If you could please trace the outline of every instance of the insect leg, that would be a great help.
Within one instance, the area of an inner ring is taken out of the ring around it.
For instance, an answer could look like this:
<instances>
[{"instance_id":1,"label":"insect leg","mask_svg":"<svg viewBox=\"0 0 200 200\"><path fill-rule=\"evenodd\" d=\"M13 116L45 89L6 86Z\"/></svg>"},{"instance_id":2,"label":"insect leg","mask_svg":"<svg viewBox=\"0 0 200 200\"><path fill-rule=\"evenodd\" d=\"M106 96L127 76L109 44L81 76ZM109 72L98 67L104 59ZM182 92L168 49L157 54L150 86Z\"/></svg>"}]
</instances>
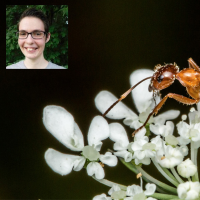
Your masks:
<instances>
[{"instance_id":1,"label":"insect leg","mask_svg":"<svg viewBox=\"0 0 200 200\"><path fill-rule=\"evenodd\" d=\"M181 95L173 93L170 93L166 95L160 102L153 110L149 115L146 121L145 121L143 125L133 132L132 135L133 136L146 125L150 117L154 114L156 115L161 108L163 104L164 104L168 97L171 98L172 98L184 104L191 105L198 103L200 100L200 99L191 99Z\"/></svg>"},{"instance_id":2,"label":"insect leg","mask_svg":"<svg viewBox=\"0 0 200 200\"><path fill-rule=\"evenodd\" d=\"M196 69L195 70L200 72L200 67L196 64L192 58L190 58L188 59L189 67L190 68Z\"/></svg>"}]
</instances>

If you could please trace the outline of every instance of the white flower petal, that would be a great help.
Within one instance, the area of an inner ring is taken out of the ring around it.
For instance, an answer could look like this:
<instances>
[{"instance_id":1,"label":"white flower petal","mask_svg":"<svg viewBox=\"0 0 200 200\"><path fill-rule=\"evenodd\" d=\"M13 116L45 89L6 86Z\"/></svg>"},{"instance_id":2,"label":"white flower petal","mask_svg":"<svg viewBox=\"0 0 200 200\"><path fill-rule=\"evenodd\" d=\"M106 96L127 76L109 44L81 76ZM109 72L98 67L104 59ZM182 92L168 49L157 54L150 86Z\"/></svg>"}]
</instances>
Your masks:
<instances>
[{"instance_id":1,"label":"white flower petal","mask_svg":"<svg viewBox=\"0 0 200 200\"><path fill-rule=\"evenodd\" d=\"M172 121L168 121L167 120L166 125L158 124L152 125L154 124L150 124L150 129L153 133L157 135L161 135L165 137L169 135L172 135L173 133L174 127L174 123Z\"/></svg>"},{"instance_id":2,"label":"white flower petal","mask_svg":"<svg viewBox=\"0 0 200 200\"><path fill-rule=\"evenodd\" d=\"M131 126L134 121L138 121L138 119L139 121L138 116L132 117L134 116L129 116L127 117L123 120L123 123L128 126Z\"/></svg>"},{"instance_id":3,"label":"white flower petal","mask_svg":"<svg viewBox=\"0 0 200 200\"><path fill-rule=\"evenodd\" d=\"M73 149L71 148L72 150L77 151L82 150L82 149L84 146L84 140L83 135L77 123L75 121L74 126L74 133L72 137L72 141L75 143L72 143L73 147L72 145Z\"/></svg>"},{"instance_id":4,"label":"white flower petal","mask_svg":"<svg viewBox=\"0 0 200 200\"><path fill-rule=\"evenodd\" d=\"M106 194L103 193L103 194L95 196L93 199L94 200L112 200L112 198L111 197L107 197Z\"/></svg>"},{"instance_id":5,"label":"white flower petal","mask_svg":"<svg viewBox=\"0 0 200 200\"><path fill-rule=\"evenodd\" d=\"M157 199L150 197L145 200L157 200Z\"/></svg>"},{"instance_id":6,"label":"white flower petal","mask_svg":"<svg viewBox=\"0 0 200 200\"><path fill-rule=\"evenodd\" d=\"M91 146L97 144L103 140L109 137L109 126L106 120L101 116L98 116L94 117L91 123L88 133L88 144Z\"/></svg>"},{"instance_id":7,"label":"white flower petal","mask_svg":"<svg viewBox=\"0 0 200 200\"><path fill-rule=\"evenodd\" d=\"M65 154L59 152L53 149L49 148L45 153L45 159L50 168L57 173L62 174L60 175L65 175L69 174L74 166L74 162L79 159L80 159L80 156L77 156ZM80 167L79 170L81 169Z\"/></svg>"},{"instance_id":8,"label":"white flower petal","mask_svg":"<svg viewBox=\"0 0 200 200\"><path fill-rule=\"evenodd\" d=\"M47 130L57 139L63 144L70 149L74 151L80 151L83 147L84 146L83 141L83 137L81 132L79 128L75 124L73 116L67 111L63 108L59 106L47 106L44 108L43 115L43 122Z\"/></svg>"},{"instance_id":9,"label":"white flower petal","mask_svg":"<svg viewBox=\"0 0 200 200\"><path fill-rule=\"evenodd\" d=\"M144 145L148 142L146 140L140 139L141 140L137 140L132 143L131 148L133 151L138 151L142 150L143 145Z\"/></svg>"},{"instance_id":10,"label":"white flower petal","mask_svg":"<svg viewBox=\"0 0 200 200\"><path fill-rule=\"evenodd\" d=\"M145 189L146 187L146 191L143 193L146 195L150 195L154 194L155 190L156 190L156 186L157 185L153 184L148 183L147 185L146 183Z\"/></svg>"},{"instance_id":11,"label":"white flower petal","mask_svg":"<svg viewBox=\"0 0 200 200\"><path fill-rule=\"evenodd\" d=\"M183 156L187 156L188 154L188 150L189 152L188 146L184 145L181 145L179 148L179 149Z\"/></svg>"},{"instance_id":12,"label":"white flower petal","mask_svg":"<svg viewBox=\"0 0 200 200\"><path fill-rule=\"evenodd\" d=\"M154 123L157 124L163 125L165 122L165 121L177 118L180 114L180 111L176 110L170 110L165 112L164 111L161 115L160 113L159 115L154 117Z\"/></svg>"},{"instance_id":13,"label":"white flower petal","mask_svg":"<svg viewBox=\"0 0 200 200\"><path fill-rule=\"evenodd\" d=\"M135 158L135 164L137 165L141 164L140 163L145 165L149 165L151 162L150 158L145 158L147 157L143 158L142 160Z\"/></svg>"},{"instance_id":14,"label":"white flower petal","mask_svg":"<svg viewBox=\"0 0 200 200\"><path fill-rule=\"evenodd\" d=\"M191 112L188 114L189 118L190 125L191 124L200 123L200 109L199 111L195 111Z\"/></svg>"},{"instance_id":15,"label":"white flower petal","mask_svg":"<svg viewBox=\"0 0 200 200\"><path fill-rule=\"evenodd\" d=\"M121 191L116 191L112 193L111 197L113 197L111 198L115 200L119 200L123 199L124 200L126 196L126 191L120 190Z\"/></svg>"},{"instance_id":16,"label":"white flower petal","mask_svg":"<svg viewBox=\"0 0 200 200\"><path fill-rule=\"evenodd\" d=\"M159 124L155 124L154 126L154 124L150 124L150 131L157 135L160 135L159 128L160 125Z\"/></svg>"},{"instance_id":17,"label":"white flower petal","mask_svg":"<svg viewBox=\"0 0 200 200\"><path fill-rule=\"evenodd\" d=\"M146 151L135 151L134 154L134 158L136 158L140 160L144 159L146 155L145 152Z\"/></svg>"},{"instance_id":18,"label":"white flower petal","mask_svg":"<svg viewBox=\"0 0 200 200\"><path fill-rule=\"evenodd\" d=\"M145 136L146 132L146 128L144 127L141 129L135 134L134 141L141 140L146 140L148 143L148 139L149 140L147 136Z\"/></svg>"},{"instance_id":19,"label":"white flower petal","mask_svg":"<svg viewBox=\"0 0 200 200\"><path fill-rule=\"evenodd\" d=\"M173 134L174 128L174 123L171 121L167 121L165 127L166 125L165 133L163 134L164 136L171 135Z\"/></svg>"},{"instance_id":20,"label":"white flower petal","mask_svg":"<svg viewBox=\"0 0 200 200\"><path fill-rule=\"evenodd\" d=\"M114 153L116 156L124 158L125 162L130 162L133 158L132 153L131 153L126 150L121 150L123 151L118 151Z\"/></svg>"},{"instance_id":21,"label":"white flower petal","mask_svg":"<svg viewBox=\"0 0 200 200\"><path fill-rule=\"evenodd\" d=\"M131 126L130 124L130 128L137 129L139 128L144 124L140 122L139 119L139 118L136 120L132 121ZM123 122L127 125L125 119Z\"/></svg>"},{"instance_id":22,"label":"white flower petal","mask_svg":"<svg viewBox=\"0 0 200 200\"><path fill-rule=\"evenodd\" d=\"M177 124L178 132L182 138L191 140L191 141L195 142L195 148L199 148L200 144L200 123L198 123L192 124L192 123L188 125L188 124L182 121ZM183 142L185 141L181 141L179 142ZM179 140L181 139L180 137Z\"/></svg>"},{"instance_id":23,"label":"white flower petal","mask_svg":"<svg viewBox=\"0 0 200 200\"><path fill-rule=\"evenodd\" d=\"M177 139L180 145L186 145L190 143L190 139L184 138L180 136L181 137L177 137Z\"/></svg>"},{"instance_id":24,"label":"white flower petal","mask_svg":"<svg viewBox=\"0 0 200 200\"><path fill-rule=\"evenodd\" d=\"M116 97L111 93L107 91L103 91L99 92L95 99L95 104L98 110L103 114L118 98ZM119 102L110 110L106 116L107 117L113 119L121 119L125 118L129 116L136 116L137 118L137 115L121 102Z\"/></svg>"},{"instance_id":25,"label":"white flower petal","mask_svg":"<svg viewBox=\"0 0 200 200\"><path fill-rule=\"evenodd\" d=\"M161 136L157 136L151 139L151 143L152 143L156 145L156 150L158 150L162 149L163 145L163 140L159 137Z\"/></svg>"},{"instance_id":26,"label":"white flower petal","mask_svg":"<svg viewBox=\"0 0 200 200\"><path fill-rule=\"evenodd\" d=\"M80 157L78 158L74 161L74 166L73 170L76 171L80 171L84 166L86 159L86 158L82 156L78 156Z\"/></svg>"},{"instance_id":27,"label":"white flower petal","mask_svg":"<svg viewBox=\"0 0 200 200\"><path fill-rule=\"evenodd\" d=\"M96 142L94 145L93 143L93 146L97 151L100 151L103 144L103 143L99 141L100 142Z\"/></svg>"},{"instance_id":28,"label":"white flower petal","mask_svg":"<svg viewBox=\"0 0 200 200\"><path fill-rule=\"evenodd\" d=\"M114 183L113 185L108 192L109 195L113 195L111 194L116 191L120 191L121 190L119 186L120 185L118 185Z\"/></svg>"},{"instance_id":29,"label":"white flower petal","mask_svg":"<svg viewBox=\"0 0 200 200\"><path fill-rule=\"evenodd\" d=\"M178 195L180 199L190 200L194 200L198 198L199 197L200 189L200 184L199 182L195 182L187 181L189 182L182 183L178 185L177 189Z\"/></svg>"},{"instance_id":30,"label":"white flower petal","mask_svg":"<svg viewBox=\"0 0 200 200\"><path fill-rule=\"evenodd\" d=\"M196 142L200 142L200 123L196 123L190 132L190 136L192 137L192 141Z\"/></svg>"},{"instance_id":31,"label":"white flower petal","mask_svg":"<svg viewBox=\"0 0 200 200\"><path fill-rule=\"evenodd\" d=\"M181 136L186 139L189 139L189 132L190 126L186 123L182 121L181 121L175 126L177 126L178 132L180 135Z\"/></svg>"},{"instance_id":32,"label":"white flower petal","mask_svg":"<svg viewBox=\"0 0 200 200\"><path fill-rule=\"evenodd\" d=\"M103 179L105 175L105 173L102 167L99 163L95 162L90 162L87 166L87 172L89 176L96 175L94 176L98 179Z\"/></svg>"},{"instance_id":33,"label":"white flower petal","mask_svg":"<svg viewBox=\"0 0 200 200\"><path fill-rule=\"evenodd\" d=\"M140 113L146 111L147 108L150 107L150 106L152 102L152 92L149 92L148 89L150 83L150 79L148 79L140 84L135 88L133 89L132 94L133 99L137 109L139 112ZM131 86L135 85L136 84L143 79L153 75L153 70L145 69L138 69L140 70L136 70L131 74L130 79Z\"/></svg>"},{"instance_id":34,"label":"white flower petal","mask_svg":"<svg viewBox=\"0 0 200 200\"><path fill-rule=\"evenodd\" d=\"M118 161L117 157L110 152L106 152L106 154L104 155L100 155L100 158L101 162L107 165L112 166L116 166Z\"/></svg>"},{"instance_id":35,"label":"white flower petal","mask_svg":"<svg viewBox=\"0 0 200 200\"><path fill-rule=\"evenodd\" d=\"M145 123L145 122L152 110L149 106L146 110L139 114L139 120L141 123ZM154 119L152 115L148 121L149 125L150 124L154 122Z\"/></svg>"},{"instance_id":36,"label":"white flower petal","mask_svg":"<svg viewBox=\"0 0 200 200\"><path fill-rule=\"evenodd\" d=\"M117 143L121 146L121 149L126 149L129 143L128 137L126 132L124 128L121 124L117 123L111 123L110 125L109 123L110 132L110 136L109 136L111 140ZM116 149L114 150L118 150L120 149Z\"/></svg>"},{"instance_id":37,"label":"white flower petal","mask_svg":"<svg viewBox=\"0 0 200 200\"><path fill-rule=\"evenodd\" d=\"M127 187L127 195L129 196L133 196L137 194L143 193L143 191L141 187L137 185L133 184L133 185Z\"/></svg>"},{"instance_id":38,"label":"white flower petal","mask_svg":"<svg viewBox=\"0 0 200 200\"><path fill-rule=\"evenodd\" d=\"M165 135L165 140L166 144L173 146L177 146L178 142L177 138L175 136L171 135L167 135L166 137Z\"/></svg>"},{"instance_id":39,"label":"white flower petal","mask_svg":"<svg viewBox=\"0 0 200 200\"><path fill-rule=\"evenodd\" d=\"M121 151L127 149L127 145L125 146L119 141L117 142L115 142L113 146L113 149L116 151Z\"/></svg>"},{"instance_id":40,"label":"white flower petal","mask_svg":"<svg viewBox=\"0 0 200 200\"><path fill-rule=\"evenodd\" d=\"M166 145L165 152L165 158L163 159L160 158L163 156L159 155L159 157L158 161L161 166L167 168L172 168L176 166L182 162L183 160L183 155L179 149L177 148L173 148L172 146L168 145L167 147ZM159 153L158 151L157 154Z\"/></svg>"}]
</instances>

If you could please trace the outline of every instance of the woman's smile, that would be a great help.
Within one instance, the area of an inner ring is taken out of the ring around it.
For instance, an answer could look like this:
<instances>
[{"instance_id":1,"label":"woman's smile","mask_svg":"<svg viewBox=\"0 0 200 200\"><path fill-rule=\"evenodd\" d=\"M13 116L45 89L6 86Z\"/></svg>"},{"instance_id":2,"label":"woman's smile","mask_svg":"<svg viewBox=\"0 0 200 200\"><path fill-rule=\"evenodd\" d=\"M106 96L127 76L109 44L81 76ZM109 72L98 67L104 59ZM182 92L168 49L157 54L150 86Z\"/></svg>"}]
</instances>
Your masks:
<instances>
[{"instance_id":1,"label":"woman's smile","mask_svg":"<svg viewBox=\"0 0 200 200\"><path fill-rule=\"evenodd\" d=\"M25 47L23 48L27 51L26 52L30 53L34 53L38 51L36 50L39 48L31 47Z\"/></svg>"}]
</instances>

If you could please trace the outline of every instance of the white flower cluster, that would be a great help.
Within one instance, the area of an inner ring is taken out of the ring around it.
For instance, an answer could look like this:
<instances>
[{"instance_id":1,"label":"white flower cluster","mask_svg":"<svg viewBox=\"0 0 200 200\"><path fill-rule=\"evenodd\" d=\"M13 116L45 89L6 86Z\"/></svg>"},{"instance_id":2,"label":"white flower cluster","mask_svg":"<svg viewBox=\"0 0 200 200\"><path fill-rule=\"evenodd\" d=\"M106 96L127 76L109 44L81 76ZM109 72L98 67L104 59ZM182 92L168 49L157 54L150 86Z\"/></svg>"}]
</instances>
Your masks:
<instances>
[{"instance_id":1,"label":"white flower cluster","mask_svg":"<svg viewBox=\"0 0 200 200\"><path fill-rule=\"evenodd\" d=\"M83 136L72 115L62 107L56 106L48 106L44 108L43 122L48 131L70 150L81 152L81 156L75 155L64 154L50 148L45 152L45 159L48 165L56 172L62 175L68 174L73 170L78 171L85 167L89 176L93 176L98 181L111 187L108 193L110 196L103 194L95 196L92 200L126 199L124 200L146 199L150 200L157 199L187 199L191 200L196 199L200 199L200 186L197 165L198 149L200 146L200 102L195 111L194 107L189 114L189 124L184 121L187 117L182 117L182 121L177 124L177 128L179 137L173 136L174 128L174 124L171 120L179 117L180 111L175 110L171 110L150 118L147 124L147 128L143 128L134 136L133 141L129 141L128 136L123 126L119 123L109 123L101 116L95 116L91 123L88 134L88 145L84 147ZM113 119L123 119L123 123L131 128L136 129L142 125L153 108L160 99L158 94L153 98L152 93L148 91L149 81L144 81L132 91L132 97L138 111L139 116L121 102L111 109L105 117ZM142 173L142 178L147 181L152 182L146 185L146 191L143 191L142 186L136 186L136 185L120 187L120 184L116 184L103 179L105 175L103 167L105 163L110 166L117 166L117 157L127 166L136 173ZM114 95L107 91L101 91L95 98L95 105L102 114L118 99ZM141 164L148 165L152 162L165 178L176 187L172 187L156 180L147 173L141 168ZM153 71L144 69L133 72L130 78L131 85L135 84L144 78L152 75ZM104 155L99 154L102 144L102 140L109 138L115 143L113 144L114 153L108 152ZM148 129L156 136L150 140L147 133ZM189 154L188 145L190 145L190 158L185 158ZM155 193L156 190L161 193Z\"/></svg>"},{"instance_id":2,"label":"white flower cluster","mask_svg":"<svg viewBox=\"0 0 200 200\"><path fill-rule=\"evenodd\" d=\"M147 198L146 196L154 194L154 193L156 189L156 186L157 185L148 183L146 186L146 190L144 192L143 190L140 186L136 185L134 185L128 186L126 191L122 190L121 189L117 184L113 185L113 186L108 192L108 193L110 196L110 197L105 194L98 195L93 198L93 200L107 200L116 199L133 200L156 200L155 198L149 197Z\"/></svg>"},{"instance_id":3,"label":"white flower cluster","mask_svg":"<svg viewBox=\"0 0 200 200\"><path fill-rule=\"evenodd\" d=\"M89 129L88 136L88 145L84 146L83 136L81 131L78 126L75 122L73 116L67 111L63 108L58 106L48 106L44 108L43 117L43 122L48 131L61 142L65 146L73 151L81 151L83 156L70 155L61 153L51 148L48 149L45 154L45 159L48 165L56 172L62 175L68 175L72 170L79 171L83 168L87 160L87 165L86 167L88 175L93 176L94 174L97 179L102 179L105 175L101 162L110 166L117 166L117 158L109 152L102 156L99 152L102 145L101 141L109 137L109 127L107 122L102 116L97 116L93 119Z\"/></svg>"}]
</instances>

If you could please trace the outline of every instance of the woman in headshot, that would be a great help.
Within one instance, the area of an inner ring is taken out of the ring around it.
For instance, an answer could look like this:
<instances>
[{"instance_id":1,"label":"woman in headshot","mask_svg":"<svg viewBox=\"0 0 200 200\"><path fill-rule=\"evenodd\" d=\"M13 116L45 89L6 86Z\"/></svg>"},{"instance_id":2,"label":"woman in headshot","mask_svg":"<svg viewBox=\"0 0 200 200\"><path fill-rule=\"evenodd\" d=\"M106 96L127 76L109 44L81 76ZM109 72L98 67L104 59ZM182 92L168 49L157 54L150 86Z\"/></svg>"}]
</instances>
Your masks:
<instances>
[{"instance_id":1,"label":"woman in headshot","mask_svg":"<svg viewBox=\"0 0 200 200\"><path fill-rule=\"evenodd\" d=\"M21 50L25 57L25 59L19 62L6 67L6 69L65 69L64 67L60 66L57 65L51 62L46 60L43 53L44 53L45 45L50 39L49 27L49 23L47 18L43 12L34 8L30 8L26 10L25 10L21 16L18 25L18 33L17 31L18 44Z\"/></svg>"}]
</instances>

